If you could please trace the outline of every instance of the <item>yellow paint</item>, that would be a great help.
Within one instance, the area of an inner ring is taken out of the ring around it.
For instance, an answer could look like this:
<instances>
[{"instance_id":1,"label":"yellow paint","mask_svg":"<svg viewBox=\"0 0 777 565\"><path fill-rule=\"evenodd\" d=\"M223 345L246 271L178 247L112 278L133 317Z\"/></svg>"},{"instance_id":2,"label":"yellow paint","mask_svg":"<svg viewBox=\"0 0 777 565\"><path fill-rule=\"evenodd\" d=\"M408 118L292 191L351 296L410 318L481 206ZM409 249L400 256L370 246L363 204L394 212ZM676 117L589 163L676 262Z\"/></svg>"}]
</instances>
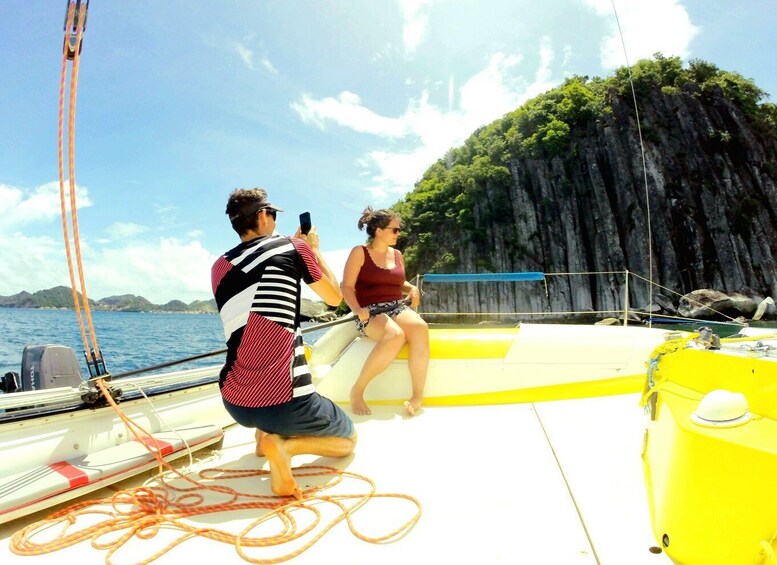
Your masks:
<instances>
[{"instance_id":1,"label":"yellow paint","mask_svg":"<svg viewBox=\"0 0 777 565\"><path fill-rule=\"evenodd\" d=\"M570 399L588 398L638 392L641 388L645 376L641 374L600 380L502 391L475 393L461 395L429 396L424 397L424 406L466 406L523 403ZM401 405L406 399L377 400L370 399L368 404L383 405Z\"/></svg>"},{"instance_id":2,"label":"yellow paint","mask_svg":"<svg viewBox=\"0 0 777 565\"><path fill-rule=\"evenodd\" d=\"M514 341L520 328L478 328L476 332L469 329L451 329L436 329L430 333L430 356L434 359L471 359L504 358ZM396 358L400 359L408 359L408 348L406 344Z\"/></svg>"},{"instance_id":3,"label":"yellow paint","mask_svg":"<svg viewBox=\"0 0 777 565\"><path fill-rule=\"evenodd\" d=\"M649 422L643 456L643 463L652 523L655 537L675 563L722 565L769 563L762 549L777 546L770 542L777 531L777 381L777 361L709 351L687 349L662 356L657 375L667 380L657 389L655 419ZM697 425L689 418L705 394L718 388L744 394L755 418L737 427L719 428Z\"/></svg>"},{"instance_id":4,"label":"yellow paint","mask_svg":"<svg viewBox=\"0 0 777 565\"><path fill-rule=\"evenodd\" d=\"M762 357L758 358L704 350L686 349L661 358L658 375L670 375L671 382L700 393L705 393L718 389L723 389L744 394L748 401L751 412L772 419L777 419L777 360Z\"/></svg>"}]
</instances>

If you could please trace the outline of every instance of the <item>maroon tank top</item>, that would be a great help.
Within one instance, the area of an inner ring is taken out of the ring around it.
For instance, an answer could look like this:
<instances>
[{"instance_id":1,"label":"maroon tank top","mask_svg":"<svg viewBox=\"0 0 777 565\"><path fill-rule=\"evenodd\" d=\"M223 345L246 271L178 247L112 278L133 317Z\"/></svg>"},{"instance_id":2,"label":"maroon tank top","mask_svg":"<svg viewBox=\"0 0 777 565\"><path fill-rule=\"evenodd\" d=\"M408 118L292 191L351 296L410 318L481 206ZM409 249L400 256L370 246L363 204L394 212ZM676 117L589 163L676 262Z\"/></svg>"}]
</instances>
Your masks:
<instances>
[{"instance_id":1,"label":"maroon tank top","mask_svg":"<svg viewBox=\"0 0 777 565\"><path fill-rule=\"evenodd\" d=\"M356 298L360 306L365 307L371 304L402 299L402 288L406 279L404 270L399 257L399 252L394 248L394 256L395 264L392 269L381 268L373 261L367 248L363 246L365 259L357 278L355 285Z\"/></svg>"}]
</instances>

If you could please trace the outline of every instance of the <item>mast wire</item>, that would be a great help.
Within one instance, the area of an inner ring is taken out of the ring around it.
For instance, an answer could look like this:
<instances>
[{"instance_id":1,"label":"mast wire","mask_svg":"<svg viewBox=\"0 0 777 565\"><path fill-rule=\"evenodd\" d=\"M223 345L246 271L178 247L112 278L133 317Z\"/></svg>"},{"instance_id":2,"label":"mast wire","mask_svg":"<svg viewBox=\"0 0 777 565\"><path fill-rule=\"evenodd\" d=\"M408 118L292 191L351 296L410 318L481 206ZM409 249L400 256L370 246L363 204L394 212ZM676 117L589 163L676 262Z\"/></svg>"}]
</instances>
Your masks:
<instances>
[{"instance_id":1,"label":"mast wire","mask_svg":"<svg viewBox=\"0 0 777 565\"><path fill-rule=\"evenodd\" d=\"M648 288L649 296L648 304L653 304L653 261L652 238L651 216L649 196L649 191L645 153L639 113L635 89L629 60L625 42L616 7L615 0L611 0L612 6L621 43L623 50L634 107L643 169L643 178L645 190L645 198L647 222L647 242L649 266L648 278L649 282ZM649 317L648 317L648 326L653 327Z\"/></svg>"}]
</instances>

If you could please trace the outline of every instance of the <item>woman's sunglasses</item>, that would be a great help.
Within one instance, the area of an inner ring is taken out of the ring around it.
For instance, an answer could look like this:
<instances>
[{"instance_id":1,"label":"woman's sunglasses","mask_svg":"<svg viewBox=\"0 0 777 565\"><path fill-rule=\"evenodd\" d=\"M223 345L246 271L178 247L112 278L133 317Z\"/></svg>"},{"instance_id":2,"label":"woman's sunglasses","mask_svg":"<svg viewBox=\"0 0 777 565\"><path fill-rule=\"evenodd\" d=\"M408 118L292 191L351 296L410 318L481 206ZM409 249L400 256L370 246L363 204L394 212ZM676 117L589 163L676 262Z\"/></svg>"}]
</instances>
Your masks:
<instances>
[{"instance_id":1,"label":"woman's sunglasses","mask_svg":"<svg viewBox=\"0 0 777 565\"><path fill-rule=\"evenodd\" d=\"M401 229L402 228L395 227L393 228L388 227L384 228L381 228L390 231L395 235L400 233Z\"/></svg>"}]
</instances>

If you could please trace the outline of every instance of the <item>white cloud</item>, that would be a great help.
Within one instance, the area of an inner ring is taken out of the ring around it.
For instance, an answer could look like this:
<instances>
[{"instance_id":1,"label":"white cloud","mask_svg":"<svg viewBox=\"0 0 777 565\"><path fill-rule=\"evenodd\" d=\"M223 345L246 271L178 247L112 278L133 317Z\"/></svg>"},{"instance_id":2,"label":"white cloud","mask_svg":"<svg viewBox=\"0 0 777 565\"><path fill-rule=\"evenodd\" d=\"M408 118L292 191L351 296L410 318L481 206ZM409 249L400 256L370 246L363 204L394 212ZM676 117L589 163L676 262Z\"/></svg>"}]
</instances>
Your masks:
<instances>
[{"instance_id":1,"label":"white cloud","mask_svg":"<svg viewBox=\"0 0 777 565\"><path fill-rule=\"evenodd\" d=\"M510 69L521 62L522 58L518 56L508 56L502 53L497 53L491 57L488 67L468 80L461 89L460 104L462 120L472 129L489 122L510 110L515 109L516 105L517 94L521 89L523 79L511 77ZM494 108L500 109L500 114L494 115Z\"/></svg>"},{"instance_id":2,"label":"white cloud","mask_svg":"<svg viewBox=\"0 0 777 565\"><path fill-rule=\"evenodd\" d=\"M620 0L616 5L618 19L623 35L630 65L640 59L649 58L656 52L660 52L667 56L678 56L686 60L690 54L690 43L699 32L699 28L691 23L690 17L685 7L680 4L679 0L654 0L647 2L640 0ZM582 0L597 13L608 20L610 28L609 33L601 42L601 61L604 68L612 69L626 64L623 46L618 29L618 23L615 19L611 0Z\"/></svg>"},{"instance_id":3,"label":"white cloud","mask_svg":"<svg viewBox=\"0 0 777 565\"><path fill-rule=\"evenodd\" d=\"M92 259L96 267L89 274L90 286L94 286L100 297L111 295L131 293L143 296L155 303L163 303L173 299L178 299L188 303L197 299L207 299L211 297L210 278L210 268L216 257L206 250L199 241L189 241L183 242L174 238L161 238L160 240L136 245L117 247L107 247L99 250Z\"/></svg>"},{"instance_id":4,"label":"white cloud","mask_svg":"<svg viewBox=\"0 0 777 565\"><path fill-rule=\"evenodd\" d=\"M0 237L0 295L11 295L26 290L31 292L60 285L70 286L69 278L66 264L64 247L62 241L44 236L28 236L18 233L2 233Z\"/></svg>"},{"instance_id":5,"label":"white cloud","mask_svg":"<svg viewBox=\"0 0 777 565\"><path fill-rule=\"evenodd\" d=\"M364 133L369 133L386 137L397 137L405 135L407 131L407 125L400 119L383 117L363 106L359 96L345 90L335 98L329 97L318 100L314 99L308 95L303 94L300 101L291 103L291 108L297 112L305 123L313 124L324 130L326 121L331 120L342 126Z\"/></svg>"},{"instance_id":6,"label":"white cloud","mask_svg":"<svg viewBox=\"0 0 777 565\"><path fill-rule=\"evenodd\" d=\"M210 268L216 257L211 254L197 241L182 241L172 238L163 238L158 240L136 245L94 247L82 240L83 264L88 296L93 299L122 294L134 294L143 296L154 303L166 303L174 298L188 303L194 300L211 298ZM71 286L62 242L50 237L31 237L17 233L0 235L0 295L11 295L26 290L31 292L59 285Z\"/></svg>"},{"instance_id":7,"label":"white cloud","mask_svg":"<svg viewBox=\"0 0 777 565\"><path fill-rule=\"evenodd\" d=\"M114 222L108 229L111 235L117 238L130 238L148 231L148 227L134 223L122 222Z\"/></svg>"},{"instance_id":8,"label":"white cloud","mask_svg":"<svg viewBox=\"0 0 777 565\"><path fill-rule=\"evenodd\" d=\"M400 8L404 19L403 30L403 40L407 53L413 54L424 38L428 22L428 9L434 0L399 0Z\"/></svg>"},{"instance_id":9,"label":"white cloud","mask_svg":"<svg viewBox=\"0 0 777 565\"><path fill-rule=\"evenodd\" d=\"M233 48L245 65L251 70L255 70L253 59L253 51L244 45L238 42L233 43Z\"/></svg>"},{"instance_id":10,"label":"white cloud","mask_svg":"<svg viewBox=\"0 0 777 565\"><path fill-rule=\"evenodd\" d=\"M115 222L107 229L111 237L88 238L82 233L80 242L88 296L93 299L129 293L143 296L154 303L165 303L175 298L188 303L194 300L211 298L210 268L216 258L196 239L202 236L202 230L192 230L184 241L173 238L163 238L145 242L128 242L132 237L149 231L148 227L130 222ZM24 189L0 183L0 208L4 213L0 228L0 295L12 295L24 291L32 292L60 285L71 286L62 238L45 235L31 236L20 232L20 228L39 226L42 222L57 223L60 217L60 202L58 182L52 182L33 189ZM339 280L349 249L324 253ZM77 187L77 207L91 206L86 187Z\"/></svg>"},{"instance_id":11,"label":"white cloud","mask_svg":"<svg viewBox=\"0 0 777 565\"><path fill-rule=\"evenodd\" d=\"M514 69L522 60L522 56L497 53L491 56L486 68L468 79L459 90L456 104L455 78L451 76L448 82L447 108L442 109L429 102L429 91L423 91L418 98L409 100L407 109L401 116L394 118L381 116L363 105L359 96L350 92L343 92L336 98L315 99L306 94L292 106L305 121L322 129L330 121L358 132L369 133L389 139L410 137L411 150L398 151L381 149L370 151L359 160L360 165L371 172L371 184L366 188L378 205L386 202L388 198L408 192L430 164L442 157L452 147L460 145L473 131L513 110L529 99L556 86L551 75L552 49L548 38L543 38L538 48L540 58L533 82L527 83Z\"/></svg>"},{"instance_id":12,"label":"white cloud","mask_svg":"<svg viewBox=\"0 0 777 565\"><path fill-rule=\"evenodd\" d=\"M324 259L339 282L341 282L345 263L350 252L351 248L328 251L322 251ZM302 290L303 297L316 301L320 301L322 299L311 290L307 285L303 285Z\"/></svg>"},{"instance_id":13,"label":"white cloud","mask_svg":"<svg viewBox=\"0 0 777 565\"><path fill-rule=\"evenodd\" d=\"M33 189L25 189L0 183L0 207L3 211L3 217L0 223L0 233L8 233L21 226L42 222L50 222L61 217L61 204L59 183L55 181L40 186ZM77 209L81 209L92 205L86 187L76 185L76 201ZM66 210L70 210L69 185L67 179L65 183L66 199Z\"/></svg>"},{"instance_id":14,"label":"white cloud","mask_svg":"<svg viewBox=\"0 0 777 565\"><path fill-rule=\"evenodd\" d=\"M226 49L233 52L238 55L243 64L249 69L253 71L257 70L255 62L257 55L254 50L247 46L246 42L252 42L253 36L245 37L243 42L237 41L230 41L226 42ZM278 71L265 53L258 57L260 65L271 74L278 74ZM260 45L260 51L264 50Z\"/></svg>"},{"instance_id":15,"label":"white cloud","mask_svg":"<svg viewBox=\"0 0 777 565\"><path fill-rule=\"evenodd\" d=\"M278 74L278 71L273 64L269 59L267 56L263 56L261 60L261 64L265 67L266 70L272 74Z\"/></svg>"},{"instance_id":16,"label":"white cloud","mask_svg":"<svg viewBox=\"0 0 777 565\"><path fill-rule=\"evenodd\" d=\"M399 0L399 5L402 11L402 15L405 20L402 30L402 39L405 44L405 48L408 53L413 53L421 42L426 34L426 25L429 20L429 15L427 9L433 0Z\"/></svg>"},{"instance_id":17,"label":"white cloud","mask_svg":"<svg viewBox=\"0 0 777 565\"><path fill-rule=\"evenodd\" d=\"M563 48L562 52L563 56L561 66L563 68L567 68L571 63L574 57L573 47L567 43ZM564 74L567 75L567 73Z\"/></svg>"}]
</instances>

